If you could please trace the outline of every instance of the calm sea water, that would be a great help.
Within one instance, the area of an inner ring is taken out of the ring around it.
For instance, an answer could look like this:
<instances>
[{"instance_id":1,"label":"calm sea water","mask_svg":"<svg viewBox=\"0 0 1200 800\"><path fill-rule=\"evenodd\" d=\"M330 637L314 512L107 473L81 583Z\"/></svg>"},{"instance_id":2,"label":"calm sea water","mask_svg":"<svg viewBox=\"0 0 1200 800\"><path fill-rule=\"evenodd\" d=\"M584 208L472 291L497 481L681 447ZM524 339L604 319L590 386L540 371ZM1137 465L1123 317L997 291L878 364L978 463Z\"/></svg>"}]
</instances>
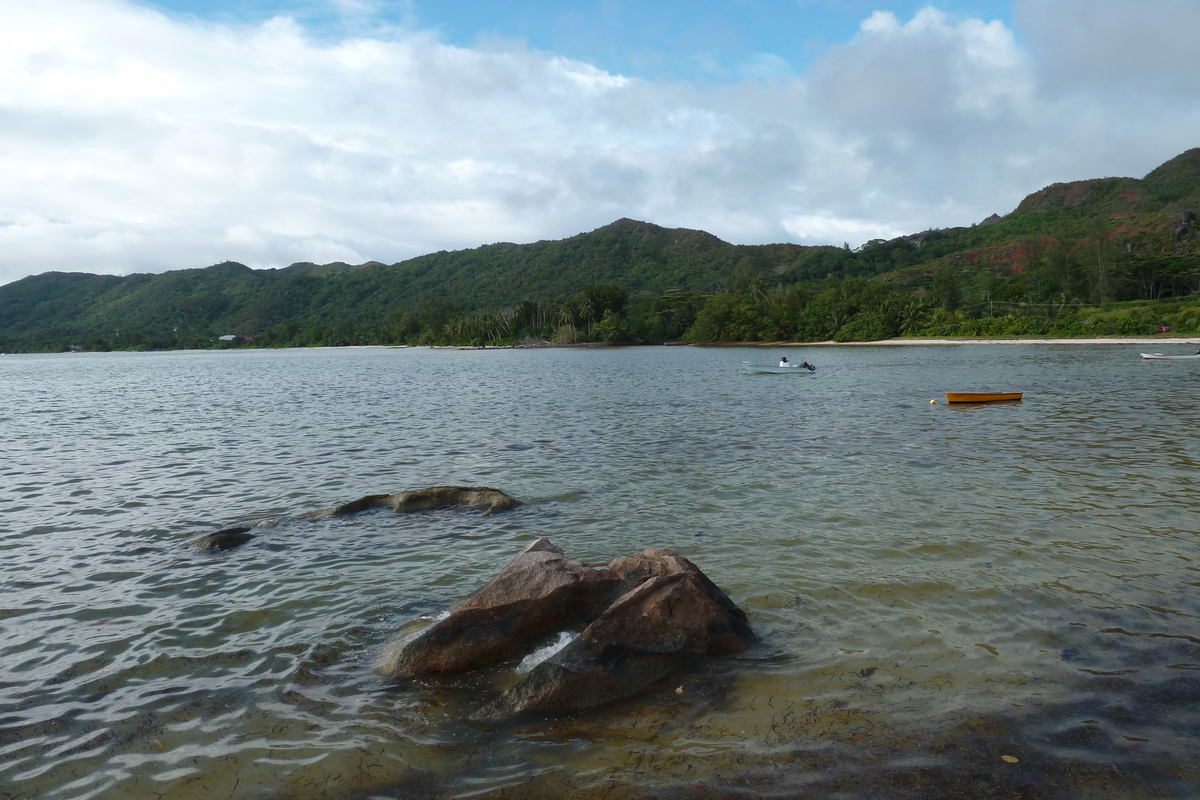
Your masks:
<instances>
[{"instance_id":1,"label":"calm sea water","mask_svg":"<svg viewBox=\"0 0 1200 800\"><path fill-rule=\"evenodd\" d=\"M1200 363L1141 362L1136 345L963 345L790 350L820 365L814 376L741 376L739 361L778 358L779 350L668 348L481 351L385 349L2 356L0 375L0 798L14 798L921 797L1197 797L1200 785ZM526 544L543 535L587 563L664 545L692 559L746 610L762 642L742 656L699 664L632 700L574 718L481 728L466 718L512 678L512 664L448 685L401 685L374 675L373 659L400 630L477 590ZM449 484L495 486L528 504L490 518L459 510L400 516L385 510L318 522L298 515L365 495ZM237 523L262 523L253 542L223 554L196 554L183 545L191 537ZM1024 390L1021 404L947 407L944 390Z\"/></svg>"}]
</instances>

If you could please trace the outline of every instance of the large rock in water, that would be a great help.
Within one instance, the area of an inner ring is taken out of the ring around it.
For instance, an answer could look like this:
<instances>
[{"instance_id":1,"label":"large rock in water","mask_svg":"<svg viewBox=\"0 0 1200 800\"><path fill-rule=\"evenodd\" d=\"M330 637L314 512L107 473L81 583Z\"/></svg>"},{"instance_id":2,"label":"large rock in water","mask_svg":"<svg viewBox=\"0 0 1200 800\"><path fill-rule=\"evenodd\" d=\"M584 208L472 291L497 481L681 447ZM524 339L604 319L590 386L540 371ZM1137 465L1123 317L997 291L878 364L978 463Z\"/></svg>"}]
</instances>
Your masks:
<instances>
[{"instance_id":1,"label":"large rock in water","mask_svg":"<svg viewBox=\"0 0 1200 800\"><path fill-rule=\"evenodd\" d=\"M603 567L593 568L569 558L545 537L524 548L507 567L480 591L452 610L449 616L426 629L409 641L395 643L384 652L376 671L391 677L416 678L459 673L506 657L521 648L527 648L539 636L600 615L623 585Z\"/></svg>"},{"instance_id":2,"label":"large rock in water","mask_svg":"<svg viewBox=\"0 0 1200 800\"><path fill-rule=\"evenodd\" d=\"M632 558L615 559L608 571L642 582L624 595L565 648L540 664L496 700L478 711L474 718L484 720L523 714L558 714L585 709L635 694L661 679L694 656L731 654L743 651L754 637L744 613L691 562L669 550L655 548Z\"/></svg>"},{"instance_id":3,"label":"large rock in water","mask_svg":"<svg viewBox=\"0 0 1200 800\"><path fill-rule=\"evenodd\" d=\"M399 513L458 507L483 509L485 516L498 511L508 510L520 505L519 501L498 490L486 487L471 487L441 486L399 493L369 495L338 506L309 513L303 516L317 519L358 513L373 507L388 507Z\"/></svg>"}]
</instances>

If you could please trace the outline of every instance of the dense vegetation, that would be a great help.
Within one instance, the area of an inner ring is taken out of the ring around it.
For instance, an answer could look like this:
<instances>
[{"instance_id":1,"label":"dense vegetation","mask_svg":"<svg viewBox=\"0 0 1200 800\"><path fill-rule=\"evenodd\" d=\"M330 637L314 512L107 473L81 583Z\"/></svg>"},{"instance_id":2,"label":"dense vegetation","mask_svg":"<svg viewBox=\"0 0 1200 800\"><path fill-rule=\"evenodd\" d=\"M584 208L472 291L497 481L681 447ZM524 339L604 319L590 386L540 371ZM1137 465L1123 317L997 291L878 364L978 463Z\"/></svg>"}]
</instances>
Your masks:
<instances>
[{"instance_id":1,"label":"dense vegetation","mask_svg":"<svg viewBox=\"0 0 1200 800\"><path fill-rule=\"evenodd\" d=\"M966 228L934 230L859 247L735 246L700 231L664 228L627 219L565 240L521 245L501 243L464 251L435 253L392 265L296 264L281 270L252 270L236 262L154 275L111 276L50 272L0 287L0 351L34 351L380 344L489 344L598 341L866 341L897 336L1146 335L1168 326L1175 334L1200 334L1200 231L1193 210L1200 201L1200 148L1169 161L1142 179L1108 178L1051 186L1029 196L1010 214Z\"/></svg>"}]
</instances>

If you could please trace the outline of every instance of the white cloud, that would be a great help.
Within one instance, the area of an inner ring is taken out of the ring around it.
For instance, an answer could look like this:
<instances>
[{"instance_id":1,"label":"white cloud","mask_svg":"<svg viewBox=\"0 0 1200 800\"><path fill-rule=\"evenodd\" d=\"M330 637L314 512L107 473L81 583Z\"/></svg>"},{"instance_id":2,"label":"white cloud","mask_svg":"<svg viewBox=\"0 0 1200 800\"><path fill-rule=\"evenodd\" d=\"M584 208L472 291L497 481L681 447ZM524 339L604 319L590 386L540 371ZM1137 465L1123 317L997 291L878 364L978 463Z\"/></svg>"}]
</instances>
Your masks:
<instances>
[{"instance_id":1,"label":"white cloud","mask_svg":"<svg viewBox=\"0 0 1200 800\"><path fill-rule=\"evenodd\" d=\"M0 283L44 270L157 271L233 259L256 266L282 266L295 261L393 261L436 250L568 236L628 215L665 225L703 228L734 242L794 241L839 244L970 222L1013 208L1023 195L1054 181L1119 173L1139 175L1197 142L1197 56L1182 31L1200 22L1200 5L1170 0L1134 5L1106 0L1025 3L1018 10L1020 37L999 22L953 18L929 7L905 22L887 11L866 17L856 38L827 52L804 77L791 75L783 58L763 52L746 63L744 83L705 85L643 81L505 41L473 49L448 46L431 33L411 28L366 28L372 2L342 1L359 35L330 43L313 40L287 17L241 27L172 19L121 0L0 1L0 252Z\"/></svg>"},{"instance_id":2,"label":"white cloud","mask_svg":"<svg viewBox=\"0 0 1200 800\"><path fill-rule=\"evenodd\" d=\"M876 239L891 239L905 234L907 231L897 229L875 220L859 220L820 214L805 214L788 218L783 221L785 229L794 236L797 242L806 245L820 245L860 243Z\"/></svg>"},{"instance_id":3,"label":"white cloud","mask_svg":"<svg viewBox=\"0 0 1200 800\"><path fill-rule=\"evenodd\" d=\"M1196 35L1200 20L1200 5L1192 0L1059 0L1053 3L1017 0L1016 16L1043 65L1047 92L1100 91L1157 98L1172 95L1182 101L1200 91Z\"/></svg>"},{"instance_id":4,"label":"white cloud","mask_svg":"<svg viewBox=\"0 0 1200 800\"><path fill-rule=\"evenodd\" d=\"M1064 180L1111 175L1140 176L1166 158L1200 144L1200 106L1193 100L1200 92L1200 49L1195 46L1194 33L1200 26L1200 3L1188 0L1062 0L1052 3L1016 0L1015 18L1031 50L1039 79L1039 100L1051 134L1044 136L1041 167L1051 169Z\"/></svg>"}]
</instances>

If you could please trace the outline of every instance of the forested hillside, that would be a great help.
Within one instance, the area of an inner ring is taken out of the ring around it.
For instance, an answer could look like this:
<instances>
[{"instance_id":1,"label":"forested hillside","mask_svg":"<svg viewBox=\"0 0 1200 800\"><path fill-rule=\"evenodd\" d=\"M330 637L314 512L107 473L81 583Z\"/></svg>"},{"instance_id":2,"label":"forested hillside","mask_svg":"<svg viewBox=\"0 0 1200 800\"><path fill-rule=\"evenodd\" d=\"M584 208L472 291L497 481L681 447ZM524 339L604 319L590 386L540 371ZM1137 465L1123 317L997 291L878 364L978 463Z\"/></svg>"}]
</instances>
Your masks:
<instances>
[{"instance_id":1,"label":"forested hillside","mask_svg":"<svg viewBox=\"0 0 1200 800\"><path fill-rule=\"evenodd\" d=\"M395 264L297 264L279 270L253 270L238 264L120 277L53 271L0 287L0 351L429 343L483 344L528 341L639 341L870 340L898 335L1149 334L1169 325L1174 333L1200 333L1200 258L1194 209L1200 204L1200 148L1173 158L1141 179L1105 178L1050 186L1030 195L1011 213L970 227L926 231L862 246L732 245L702 231L671 229L627 219L567 239L519 245L500 243L463 251L434 253Z\"/></svg>"}]
</instances>

